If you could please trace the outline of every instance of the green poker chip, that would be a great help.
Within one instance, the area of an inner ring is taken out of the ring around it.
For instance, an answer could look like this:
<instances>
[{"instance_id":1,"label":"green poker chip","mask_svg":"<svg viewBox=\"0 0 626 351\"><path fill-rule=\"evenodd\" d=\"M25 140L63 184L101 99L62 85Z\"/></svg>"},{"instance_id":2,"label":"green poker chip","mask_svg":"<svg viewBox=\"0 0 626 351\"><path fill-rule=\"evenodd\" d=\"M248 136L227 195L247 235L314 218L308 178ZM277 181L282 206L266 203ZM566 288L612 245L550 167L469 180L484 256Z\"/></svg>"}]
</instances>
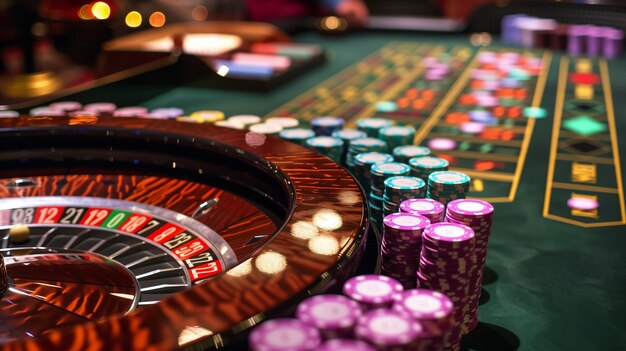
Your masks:
<instances>
[{"instance_id":1,"label":"green poker chip","mask_svg":"<svg viewBox=\"0 0 626 351\"><path fill-rule=\"evenodd\" d=\"M394 121L384 118L378 118L374 117L372 118L368 118L362 119L357 121L356 125L358 130L364 131L368 136L373 137L378 137L380 129L394 125Z\"/></svg>"},{"instance_id":2,"label":"green poker chip","mask_svg":"<svg viewBox=\"0 0 626 351\"><path fill-rule=\"evenodd\" d=\"M392 153L395 159L399 162L407 163L411 158L420 157L424 157L430 155L431 151L429 148L423 146L411 145L404 145L402 146L398 146L394 148Z\"/></svg>"}]
</instances>

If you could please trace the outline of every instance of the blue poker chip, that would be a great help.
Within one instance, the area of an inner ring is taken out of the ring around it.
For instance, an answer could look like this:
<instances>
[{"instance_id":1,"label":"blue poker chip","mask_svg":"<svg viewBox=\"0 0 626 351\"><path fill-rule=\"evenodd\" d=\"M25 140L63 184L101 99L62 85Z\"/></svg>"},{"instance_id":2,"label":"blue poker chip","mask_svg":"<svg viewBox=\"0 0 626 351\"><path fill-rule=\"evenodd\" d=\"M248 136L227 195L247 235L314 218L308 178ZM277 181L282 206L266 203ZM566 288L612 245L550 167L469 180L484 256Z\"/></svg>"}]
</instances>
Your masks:
<instances>
[{"instance_id":1,"label":"blue poker chip","mask_svg":"<svg viewBox=\"0 0 626 351\"><path fill-rule=\"evenodd\" d=\"M317 117L310 121L311 128L315 131L316 135L322 135L331 136L334 131L342 129L345 123L345 120L341 118L332 116L325 116L321 117Z\"/></svg>"}]
</instances>

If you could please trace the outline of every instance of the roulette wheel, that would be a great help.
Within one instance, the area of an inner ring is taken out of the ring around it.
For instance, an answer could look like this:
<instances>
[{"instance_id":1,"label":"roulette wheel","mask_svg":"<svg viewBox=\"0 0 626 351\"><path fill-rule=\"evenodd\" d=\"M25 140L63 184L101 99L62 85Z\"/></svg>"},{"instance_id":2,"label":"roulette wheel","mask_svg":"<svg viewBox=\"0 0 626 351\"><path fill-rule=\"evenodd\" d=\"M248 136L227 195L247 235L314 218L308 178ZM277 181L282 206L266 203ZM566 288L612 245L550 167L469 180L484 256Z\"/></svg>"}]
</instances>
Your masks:
<instances>
[{"instance_id":1,"label":"roulette wheel","mask_svg":"<svg viewBox=\"0 0 626 351\"><path fill-rule=\"evenodd\" d=\"M289 310L300 300L312 294L331 290L355 273L365 249L368 228L367 211L360 187L344 169L315 151L265 135L203 125L184 124L165 120L81 116L67 117L24 117L0 119L0 252L2 256L0 310L0 349L131 349L220 348L233 346L251 326Z\"/></svg>"}]
</instances>

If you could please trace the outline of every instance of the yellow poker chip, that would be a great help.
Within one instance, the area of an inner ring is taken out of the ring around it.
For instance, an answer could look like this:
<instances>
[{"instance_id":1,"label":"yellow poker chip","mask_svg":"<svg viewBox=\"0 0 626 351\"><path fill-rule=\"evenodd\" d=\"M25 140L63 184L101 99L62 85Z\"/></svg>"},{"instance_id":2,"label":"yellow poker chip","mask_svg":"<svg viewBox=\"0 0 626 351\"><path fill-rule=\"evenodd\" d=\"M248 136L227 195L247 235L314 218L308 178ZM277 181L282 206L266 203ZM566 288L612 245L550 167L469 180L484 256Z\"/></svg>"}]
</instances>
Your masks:
<instances>
[{"instance_id":1,"label":"yellow poker chip","mask_svg":"<svg viewBox=\"0 0 626 351\"><path fill-rule=\"evenodd\" d=\"M190 118L195 119L201 122L208 123L213 123L219 121L224 120L224 114L222 111L212 110L201 110L193 112L190 116Z\"/></svg>"}]
</instances>

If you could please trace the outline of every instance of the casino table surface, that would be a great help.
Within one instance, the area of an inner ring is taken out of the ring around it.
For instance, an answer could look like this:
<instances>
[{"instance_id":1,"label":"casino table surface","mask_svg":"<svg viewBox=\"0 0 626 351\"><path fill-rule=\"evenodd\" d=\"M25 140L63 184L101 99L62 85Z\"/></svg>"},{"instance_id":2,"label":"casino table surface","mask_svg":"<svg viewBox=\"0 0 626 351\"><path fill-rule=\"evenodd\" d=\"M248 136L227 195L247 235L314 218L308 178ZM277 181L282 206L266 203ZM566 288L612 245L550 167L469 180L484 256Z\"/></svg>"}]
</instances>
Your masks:
<instances>
[{"instance_id":1,"label":"casino table surface","mask_svg":"<svg viewBox=\"0 0 626 351\"><path fill-rule=\"evenodd\" d=\"M577 69L575 59L554 51L542 57L548 64L544 69L545 86L538 93L539 105L547 111L547 117L534 120L534 131L522 143L524 157L518 159L518 172L513 174L515 184L505 194L494 198L496 211L488 252L479 316L480 326L464 339L465 348L480 350L615 350L626 346L626 281L626 220L624 204L624 186L620 165L626 152L626 114L626 58L606 61L593 59L591 65L601 82L594 85L600 107L585 105L580 108L603 124L599 133L573 132L560 124L571 117L574 91L566 77ZM459 47L469 48L472 58L477 50L500 50L497 37L485 48L472 47L467 34L444 34L391 32L356 32L338 36L307 32L294 35L295 41L321 44L328 54L326 63L270 91L221 90L203 87L202 78L182 86L160 85L158 80L151 83L120 82L83 92L64 98L83 102L110 101L122 106L141 105L151 108L173 106L183 108L187 114L199 110L221 110L227 116L241 114L271 115L284 105L315 87L322 86L335 75L385 46L400 44L442 46L446 52ZM567 207L567 199L575 193L598 199L601 204L597 211L577 212ZM475 186L469 196L481 197ZM485 181L485 192L491 184Z\"/></svg>"}]
</instances>

